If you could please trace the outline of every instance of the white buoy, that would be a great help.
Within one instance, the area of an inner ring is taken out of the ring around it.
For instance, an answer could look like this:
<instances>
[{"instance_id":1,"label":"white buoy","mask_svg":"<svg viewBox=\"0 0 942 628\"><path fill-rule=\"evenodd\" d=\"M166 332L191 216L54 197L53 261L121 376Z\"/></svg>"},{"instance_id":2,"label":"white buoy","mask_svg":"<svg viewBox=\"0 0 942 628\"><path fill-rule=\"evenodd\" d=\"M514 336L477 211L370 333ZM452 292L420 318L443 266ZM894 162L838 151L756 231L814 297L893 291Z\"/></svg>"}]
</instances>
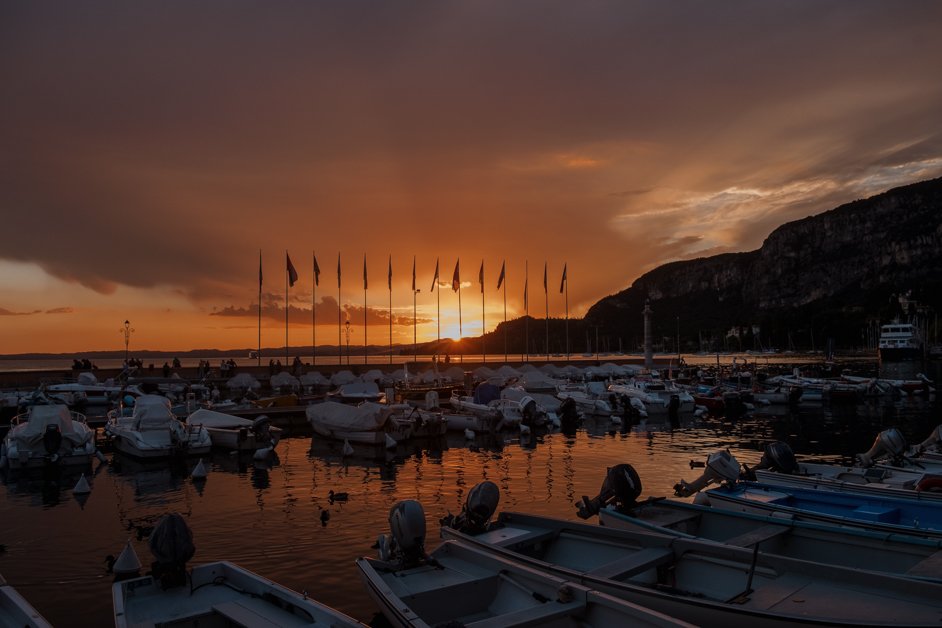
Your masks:
<instances>
[{"instance_id":1,"label":"white buoy","mask_svg":"<svg viewBox=\"0 0 942 628\"><path fill-rule=\"evenodd\" d=\"M115 580L127 579L139 575L142 565L129 539L124 548L113 564L112 570L115 575Z\"/></svg>"},{"instance_id":2,"label":"white buoy","mask_svg":"<svg viewBox=\"0 0 942 628\"><path fill-rule=\"evenodd\" d=\"M469 440L474 440L476 435L474 431L470 429L466 429L464 432L465 438Z\"/></svg>"},{"instance_id":3,"label":"white buoy","mask_svg":"<svg viewBox=\"0 0 942 628\"><path fill-rule=\"evenodd\" d=\"M83 473L77 483L73 489L73 494L80 495L86 495L91 492L91 488L88 482Z\"/></svg>"},{"instance_id":4,"label":"white buoy","mask_svg":"<svg viewBox=\"0 0 942 628\"><path fill-rule=\"evenodd\" d=\"M389 449L396 448L398 444L396 440L394 439L387 433L385 436L385 440L386 448Z\"/></svg>"},{"instance_id":5,"label":"white buoy","mask_svg":"<svg viewBox=\"0 0 942 628\"><path fill-rule=\"evenodd\" d=\"M199 480L207 478L208 473L202 459L200 459L197 464L194 468L191 473L191 478L195 480Z\"/></svg>"},{"instance_id":6,"label":"white buoy","mask_svg":"<svg viewBox=\"0 0 942 628\"><path fill-rule=\"evenodd\" d=\"M256 449L253 455L253 460L264 460L268 458L274 450L273 446L268 447Z\"/></svg>"},{"instance_id":7,"label":"white buoy","mask_svg":"<svg viewBox=\"0 0 942 628\"><path fill-rule=\"evenodd\" d=\"M342 455L345 457L351 456L355 453L353 448L347 439L345 439L344 444L342 450Z\"/></svg>"}]
</instances>

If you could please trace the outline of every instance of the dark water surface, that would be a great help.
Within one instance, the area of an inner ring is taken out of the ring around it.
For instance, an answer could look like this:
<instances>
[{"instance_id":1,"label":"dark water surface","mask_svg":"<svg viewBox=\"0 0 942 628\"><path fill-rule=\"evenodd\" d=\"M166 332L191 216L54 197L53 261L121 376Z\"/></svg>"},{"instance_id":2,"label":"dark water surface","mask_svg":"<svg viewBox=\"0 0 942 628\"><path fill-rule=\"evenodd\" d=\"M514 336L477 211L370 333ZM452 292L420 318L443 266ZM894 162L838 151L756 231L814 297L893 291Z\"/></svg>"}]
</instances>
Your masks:
<instances>
[{"instance_id":1,"label":"dark water surface","mask_svg":"<svg viewBox=\"0 0 942 628\"><path fill-rule=\"evenodd\" d=\"M193 531L197 548L194 563L228 559L367 622L376 612L361 583L353 561L361 555L371 555L376 535L387 531L387 511L398 499L418 499L426 507L430 549L437 544L438 519L449 512L457 513L468 490L483 478L493 480L501 489L500 507L576 520L573 502L583 495L596 495L607 466L623 462L634 464L644 483L644 495L670 495L677 480L696 477L688 463L726 447L743 463L756 463L763 443L776 439L787 440L801 457L836 462L868 448L879 429L899 425L911 442L921 441L940 420L934 397L877 399L843 405L800 407L796 412L782 409L733 424L719 419L699 420L672 432L655 423L623 434L606 420L588 421L573 438L557 433L538 435L523 441L516 435L498 439L478 437L474 451L461 432L439 442L416 443L390 454L357 448L355 456L341 460L340 447L309 435L289 436L278 445L279 459L271 468L254 466L251 459L213 453L209 478L199 486L186 477L196 459L172 469L169 463L145 465L109 455L109 462L94 471L91 494L82 505L71 492L77 477L64 477L59 482L7 477L0 501L0 541L7 549L0 556L0 573L57 626L112 625L111 577L105 572L105 556L118 553L130 537L143 563L149 564L146 535L160 514L173 511L182 512ZM350 493L349 502L330 504L326 496L331 489ZM321 524L322 509L331 513L326 526Z\"/></svg>"}]
</instances>

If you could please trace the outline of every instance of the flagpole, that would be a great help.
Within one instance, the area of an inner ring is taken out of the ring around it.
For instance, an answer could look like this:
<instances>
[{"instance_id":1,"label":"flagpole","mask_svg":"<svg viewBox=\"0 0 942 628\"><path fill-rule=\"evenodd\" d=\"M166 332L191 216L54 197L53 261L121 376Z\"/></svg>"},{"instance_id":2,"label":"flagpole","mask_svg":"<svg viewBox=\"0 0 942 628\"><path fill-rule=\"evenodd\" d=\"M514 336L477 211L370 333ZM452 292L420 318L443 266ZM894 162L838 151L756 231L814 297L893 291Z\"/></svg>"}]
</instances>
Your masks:
<instances>
[{"instance_id":1,"label":"flagpole","mask_svg":"<svg viewBox=\"0 0 942 628\"><path fill-rule=\"evenodd\" d=\"M529 309L528 294L528 259L525 264L525 291L524 295L525 315L525 362L529 361Z\"/></svg>"},{"instance_id":2,"label":"flagpole","mask_svg":"<svg viewBox=\"0 0 942 628\"><path fill-rule=\"evenodd\" d=\"M261 366L261 314L262 306L261 308L262 294L262 252L260 248L259 255L259 282L258 305L258 342L257 361L257 365Z\"/></svg>"},{"instance_id":3,"label":"flagpole","mask_svg":"<svg viewBox=\"0 0 942 628\"><path fill-rule=\"evenodd\" d=\"M417 361L417 332L416 299L417 291L415 285L415 279L416 259L414 255L413 266L413 280L412 284L413 300L413 304L414 308L413 317L414 337L413 348L414 360Z\"/></svg>"},{"instance_id":4,"label":"flagpole","mask_svg":"<svg viewBox=\"0 0 942 628\"><path fill-rule=\"evenodd\" d=\"M463 335L462 316L461 293L460 268L460 257L456 263L456 275L458 278L457 288L458 293L459 303L459 341ZM463 362L463 353L459 353L459 361Z\"/></svg>"},{"instance_id":5,"label":"flagpole","mask_svg":"<svg viewBox=\"0 0 942 628\"><path fill-rule=\"evenodd\" d=\"M545 318L546 326L546 361L548 362L550 358L549 347L549 327L548 304L547 270L547 262L544 262L544 290L546 306L546 320Z\"/></svg>"},{"instance_id":6,"label":"flagpole","mask_svg":"<svg viewBox=\"0 0 942 628\"><path fill-rule=\"evenodd\" d=\"M338 251L337 278L338 276L338 297L337 301L338 305L338 359L341 366L343 362L342 355L342 317L341 294L341 255Z\"/></svg>"},{"instance_id":7,"label":"flagpole","mask_svg":"<svg viewBox=\"0 0 942 628\"><path fill-rule=\"evenodd\" d=\"M312 323L312 366L316 364L316 287L317 267L315 251L312 250Z\"/></svg>"},{"instance_id":8,"label":"flagpole","mask_svg":"<svg viewBox=\"0 0 942 628\"><path fill-rule=\"evenodd\" d=\"M486 328L485 305L484 282L484 261L482 260L481 268L479 276L481 285L482 303L482 333L481 338L482 346L482 361L486 364L486 343L485 338Z\"/></svg>"},{"instance_id":9,"label":"flagpole","mask_svg":"<svg viewBox=\"0 0 942 628\"><path fill-rule=\"evenodd\" d=\"M392 279L391 256L390 253L389 260L388 285L389 291L389 364L391 365L393 361L392 357L392 289L391 285Z\"/></svg>"},{"instance_id":10,"label":"flagpole","mask_svg":"<svg viewBox=\"0 0 942 628\"><path fill-rule=\"evenodd\" d=\"M507 280L505 276L503 284L504 292L503 296L504 298L504 314L505 334L504 332L505 340L505 363L509 362L508 361L508 340L507 317L506 297L507 291ZM505 268L502 264L502 269Z\"/></svg>"},{"instance_id":11,"label":"flagpole","mask_svg":"<svg viewBox=\"0 0 942 628\"><path fill-rule=\"evenodd\" d=\"M285 287L285 344L286 358L285 367L287 368L289 363L288 340L288 319L289 315L288 310L288 291L289 273L287 264L288 258L288 252L286 249L286 264Z\"/></svg>"},{"instance_id":12,"label":"flagpole","mask_svg":"<svg viewBox=\"0 0 942 628\"><path fill-rule=\"evenodd\" d=\"M566 340L567 360L571 359L570 358L569 329L568 331L568 279L566 276L566 265L564 265L564 273L565 293L566 315Z\"/></svg>"},{"instance_id":13,"label":"flagpole","mask_svg":"<svg viewBox=\"0 0 942 628\"><path fill-rule=\"evenodd\" d=\"M364 364L368 364L367 349L368 344L367 339L367 287L368 285L367 278L366 255L364 253Z\"/></svg>"}]
</instances>

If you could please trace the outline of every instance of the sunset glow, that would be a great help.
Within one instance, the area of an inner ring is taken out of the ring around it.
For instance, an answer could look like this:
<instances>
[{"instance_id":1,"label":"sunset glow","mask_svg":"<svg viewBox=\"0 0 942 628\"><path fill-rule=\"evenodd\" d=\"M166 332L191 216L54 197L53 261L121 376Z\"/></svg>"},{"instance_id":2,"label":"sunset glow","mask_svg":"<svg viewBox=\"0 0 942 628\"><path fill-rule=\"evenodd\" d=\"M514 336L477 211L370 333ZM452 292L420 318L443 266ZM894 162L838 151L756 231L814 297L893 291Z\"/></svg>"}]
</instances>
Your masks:
<instances>
[{"instance_id":1,"label":"sunset glow","mask_svg":"<svg viewBox=\"0 0 942 628\"><path fill-rule=\"evenodd\" d=\"M352 321L351 345L363 343L363 258L367 263L366 319L370 345L390 342L405 344L437 338L440 296L442 337L459 338L458 294L450 287L457 260L461 260L461 330L467 338L482 333L481 263L487 332L504 320L504 288L495 288L502 263L506 263L506 318L522 316L526 279L531 316L566 316L560 273L568 263L568 314L579 318L595 302L630 285L640 274L668 261L757 248L776 226L902 184L942 175L942 81L942 11L937 3L864 1L826 4L810 1L765 3L615 2L598 5L464 2L427 5L324 3L277 5L209 2L36 4L6 2L0 10L0 71L9 97L0 104L3 153L0 194L6 239L0 253L0 353L83 351L124 347L118 328L126 318L133 323L132 347L160 350L255 347L258 333L259 250L263 266L261 334L264 347L284 343L286 249L300 276L288 292L290 344L311 345L314 317L317 344L338 343L338 319ZM438 259L440 294L430 289ZM313 252L321 270L314 286Z\"/></svg>"}]
</instances>

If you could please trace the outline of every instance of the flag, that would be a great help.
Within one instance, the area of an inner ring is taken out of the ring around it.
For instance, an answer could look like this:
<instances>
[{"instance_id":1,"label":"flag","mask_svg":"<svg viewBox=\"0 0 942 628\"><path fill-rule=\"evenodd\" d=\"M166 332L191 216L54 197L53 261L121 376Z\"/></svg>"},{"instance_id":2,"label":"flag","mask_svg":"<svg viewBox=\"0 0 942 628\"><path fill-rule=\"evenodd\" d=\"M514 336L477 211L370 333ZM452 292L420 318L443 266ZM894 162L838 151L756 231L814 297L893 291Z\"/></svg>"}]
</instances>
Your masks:
<instances>
[{"instance_id":1,"label":"flag","mask_svg":"<svg viewBox=\"0 0 942 628\"><path fill-rule=\"evenodd\" d=\"M262 266L262 261L261 252L260 250L259 263L259 290L261 291L263 281Z\"/></svg>"},{"instance_id":2,"label":"flag","mask_svg":"<svg viewBox=\"0 0 942 628\"><path fill-rule=\"evenodd\" d=\"M500 273L497 284L497 290L500 290L505 278L505 260L502 264L501 272Z\"/></svg>"},{"instance_id":3,"label":"flag","mask_svg":"<svg viewBox=\"0 0 942 628\"><path fill-rule=\"evenodd\" d=\"M439 280L439 261L437 258L436 262L436 266L433 281L432 286L430 290L434 290Z\"/></svg>"},{"instance_id":4,"label":"flag","mask_svg":"<svg viewBox=\"0 0 942 628\"><path fill-rule=\"evenodd\" d=\"M483 295L484 291L484 262L482 259L482 262L479 273L479 281L481 288L481 292Z\"/></svg>"},{"instance_id":5,"label":"flag","mask_svg":"<svg viewBox=\"0 0 942 628\"><path fill-rule=\"evenodd\" d=\"M453 291L458 291L460 288L460 269L459 271L460 263L460 258L456 261L456 265L452 281L452 287Z\"/></svg>"},{"instance_id":6,"label":"flag","mask_svg":"<svg viewBox=\"0 0 942 628\"><path fill-rule=\"evenodd\" d=\"M560 293L563 293L565 284L566 284L567 278L567 264L564 264L564 269L562 275L562 277L560 287Z\"/></svg>"},{"instance_id":7,"label":"flag","mask_svg":"<svg viewBox=\"0 0 942 628\"><path fill-rule=\"evenodd\" d=\"M342 287L341 286L341 257L339 251L338 253L337 273L338 281L338 288Z\"/></svg>"},{"instance_id":8,"label":"flag","mask_svg":"<svg viewBox=\"0 0 942 628\"><path fill-rule=\"evenodd\" d=\"M544 262L544 275L543 280L544 290L545 294L548 290L547 285L547 264L548 263Z\"/></svg>"},{"instance_id":9,"label":"flag","mask_svg":"<svg viewBox=\"0 0 942 628\"><path fill-rule=\"evenodd\" d=\"M416 290L416 262L415 255L413 260L412 279L412 291L415 292Z\"/></svg>"},{"instance_id":10,"label":"flag","mask_svg":"<svg viewBox=\"0 0 942 628\"><path fill-rule=\"evenodd\" d=\"M392 289L392 274L391 259L391 255L389 256L388 277L388 287L391 292Z\"/></svg>"},{"instance_id":11,"label":"flag","mask_svg":"<svg viewBox=\"0 0 942 628\"><path fill-rule=\"evenodd\" d=\"M367 290L368 286L367 272L366 257L364 253L363 277L364 286L364 290Z\"/></svg>"},{"instance_id":12,"label":"flag","mask_svg":"<svg viewBox=\"0 0 942 628\"><path fill-rule=\"evenodd\" d=\"M319 286L319 277L321 272L315 255L313 255L313 270L315 278L315 285Z\"/></svg>"},{"instance_id":13,"label":"flag","mask_svg":"<svg viewBox=\"0 0 942 628\"><path fill-rule=\"evenodd\" d=\"M286 263L289 285L293 286L298 279L298 274L290 259L290 257L286 251Z\"/></svg>"}]
</instances>

